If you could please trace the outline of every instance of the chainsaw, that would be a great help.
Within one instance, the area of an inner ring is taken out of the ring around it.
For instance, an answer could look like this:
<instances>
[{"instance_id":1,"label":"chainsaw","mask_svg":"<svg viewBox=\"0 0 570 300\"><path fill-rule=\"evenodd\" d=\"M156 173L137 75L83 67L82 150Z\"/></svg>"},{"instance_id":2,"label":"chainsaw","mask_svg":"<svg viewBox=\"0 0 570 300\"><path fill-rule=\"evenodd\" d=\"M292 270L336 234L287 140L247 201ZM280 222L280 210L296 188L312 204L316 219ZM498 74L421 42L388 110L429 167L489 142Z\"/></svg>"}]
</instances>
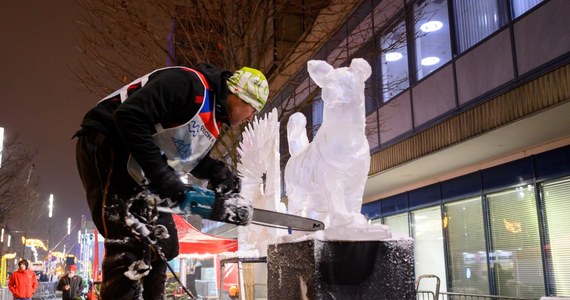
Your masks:
<instances>
[{"instance_id":1,"label":"chainsaw","mask_svg":"<svg viewBox=\"0 0 570 300\"><path fill-rule=\"evenodd\" d=\"M323 230L325 226L323 222L309 218L268 210L253 207L237 193L230 193L216 196L213 191L197 186L186 186L185 200L174 207L167 207L161 206L157 208L159 212L169 213L183 215L193 214L201 216L203 218L238 225L245 225L251 220L252 224L282 229L286 229L290 231L314 231Z\"/></svg>"}]
</instances>

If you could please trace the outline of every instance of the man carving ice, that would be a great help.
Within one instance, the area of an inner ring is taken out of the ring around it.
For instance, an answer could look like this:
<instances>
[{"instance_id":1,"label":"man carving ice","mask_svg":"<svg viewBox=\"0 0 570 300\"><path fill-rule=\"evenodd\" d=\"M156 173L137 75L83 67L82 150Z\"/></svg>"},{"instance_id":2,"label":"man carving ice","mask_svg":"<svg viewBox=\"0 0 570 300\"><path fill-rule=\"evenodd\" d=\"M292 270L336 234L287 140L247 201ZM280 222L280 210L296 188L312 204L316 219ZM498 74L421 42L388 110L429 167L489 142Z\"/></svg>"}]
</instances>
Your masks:
<instances>
[{"instance_id":1,"label":"man carving ice","mask_svg":"<svg viewBox=\"0 0 570 300\"><path fill-rule=\"evenodd\" d=\"M190 193L179 177L187 172L200 179L208 179L215 194L213 209L205 209L197 213L206 218L241 225L249 224L252 206L239 195L234 174L223 162L210 158L209 152L217 138L222 124L235 125L249 121L266 103L269 89L266 78L260 71L245 67L233 73L203 63L195 69L180 67L159 69L136 80L103 99L85 115L77 136L77 165L87 195L87 199L94 223L105 239L105 256L102 267L103 272L101 299L163 299L166 275L166 261L178 256L178 242L176 229L171 215L157 212L144 201L132 201L142 193L157 194L160 205L174 207L185 203ZM226 209L231 206L240 209Z\"/></svg>"}]
</instances>

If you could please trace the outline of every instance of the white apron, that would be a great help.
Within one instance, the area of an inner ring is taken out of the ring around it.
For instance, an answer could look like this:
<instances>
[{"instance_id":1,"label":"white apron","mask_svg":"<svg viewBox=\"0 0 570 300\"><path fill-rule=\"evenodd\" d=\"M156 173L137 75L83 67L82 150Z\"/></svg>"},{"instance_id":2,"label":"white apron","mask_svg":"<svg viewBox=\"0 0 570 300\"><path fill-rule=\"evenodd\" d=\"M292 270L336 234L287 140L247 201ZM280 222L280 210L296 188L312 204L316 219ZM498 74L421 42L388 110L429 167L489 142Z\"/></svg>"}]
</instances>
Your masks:
<instances>
[{"instance_id":1,"label":"white apron","mask_svg":"<svg viewBox=\"0 0 570 300\"><path fill-rule=\"evenodd\" d=\"M164 129L160 124L155 124L156 132L153 136L154 142L160 148L161 152L167 159L168 165L174 169L178 175L182 176L193 170L203 157L205 157L212 148L219 134L219 129L216 121L214 112L215 106L215 98L213 92L209 87L208 83L202 74L192 69L185 67L169 67L154 71L138 79L118 90L101 101L120 95L121 103L127 99L127 91L132 88L136 88L144 86L148 81L149 76L158 71L171 68L180 68L190 72L194 72L199 78L204 88L204 96L201 100L201 105L199 112L194 117L184 124L174 127ZM129 173L140 185L146 185L151 182L145 177L142 169L133 157L130 155L127 167ZM198 97L196 101L200 100Z\"/></svg>"}]
</instances>

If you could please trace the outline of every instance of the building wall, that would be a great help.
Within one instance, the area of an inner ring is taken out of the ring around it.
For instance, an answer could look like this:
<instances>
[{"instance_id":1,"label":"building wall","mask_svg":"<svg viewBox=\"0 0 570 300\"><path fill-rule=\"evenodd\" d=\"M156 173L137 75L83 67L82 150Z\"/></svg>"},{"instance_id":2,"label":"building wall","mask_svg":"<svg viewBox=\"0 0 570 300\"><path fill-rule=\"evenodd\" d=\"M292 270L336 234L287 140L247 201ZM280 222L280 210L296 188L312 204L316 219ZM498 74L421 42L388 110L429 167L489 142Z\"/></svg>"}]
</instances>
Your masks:
<instances>
[{"instance_id":1,"label":"building wall","mask_svg":"<svg viewBox=\"0 0 570 300\"><path fill-rule=\"evenodd\" d=\"M570 42L564 28L570 28L570 19L563 17L564 12L570 11L570 2L561 0L554 0L539 2L523 15L511 20L482 40L461 52L455 51L454 56L424 77L418 78L411 72L407 79L409 87L386 99L382 87L381 41L384 33L391 30L394 23L401 22L413 5L404 6L404 0L365 1L349 16L347 21L311 59L324 59L336 66L347 65L352 57L363 57L371 63L374 73L369 80L367 91L367 130L372 156L370 175L372 176L485 133L569 100L566 69L558 70L547 78L542 75L558 68L566 66L569 60ZM303 101L308 93L314 98L315 84L307 81L308 75L304 66L296 65L297 71L288 71L295 74L285 85L278 78L273 82L280 86L268 108L279 107L279 103L285 103L281 110L288 110L292 104ZM408 32L407 50L413 50L416 36ZM540 55L535 51L537 43L541 45L554 45L554 47L541 46L545 51ZM447 0L451 12L457 5L456 1ZM457 38L452 35L449 39L452 47ZM415 55L409 55L410 66ZM560 34L545 34L549 30ZM407 21L412 22L416 20L408 17ZM494 120L489 121L490 113Z\"/></svg>"},{"instance_id":2,"label":"building wall","mask_svg":"<svg viewBox=\"0 0 570 300\"><path fill-rule=\"evenodd\" d=\"M570 20L561 15L570 11L570 2L556 0L546 2L520 19L515 20L474 47L458 54L453 60L417 83L411 83L411 95L399 95L378 108L382 126L378 131L380 135L380 148L373 154L371 171L371 175L410 161L429 153L493 129L562 102L568 101L566 69L560 71L549 78L543 78L531 84L526 83L553 69L567 64L570 47L569 34L561 32L570 27ZM429 137L421 138L436 141L430 145L423 145L423 150L410 153L407 148L420 148L420 144L412 142L429 130L433 131ZM507 120L490 122L488 118L490 106L495 115L525 111ZM481 132L475 132L475 124L484 124L488 127ZM488 110L475 117L469 110ZM455 119L463 114L477 119L459 120ZM452 127L448 130L433 132L438 127ZM552 95L548 89L561 90L560 93ZM515 93L504 94L525 85ZM523 104L517 100L522 97L528 100ZM506 97L512 97L513 101L501 101ZM542 54L537 53L536 48L544 50ZM546 34L547 30L552 30L554 34ZM513 104L521 108L513 109ZM396 112L393 107L399 107Z\"/></svg>"}]
</instances>

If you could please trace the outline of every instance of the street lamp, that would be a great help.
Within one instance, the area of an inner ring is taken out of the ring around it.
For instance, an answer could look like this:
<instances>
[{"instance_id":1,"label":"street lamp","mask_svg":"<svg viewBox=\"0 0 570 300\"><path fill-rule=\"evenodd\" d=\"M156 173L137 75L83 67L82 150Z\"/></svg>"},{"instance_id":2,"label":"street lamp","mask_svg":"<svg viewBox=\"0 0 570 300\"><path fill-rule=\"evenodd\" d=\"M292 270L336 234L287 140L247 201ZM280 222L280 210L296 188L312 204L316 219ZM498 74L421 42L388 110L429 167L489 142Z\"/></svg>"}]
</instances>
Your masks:
<instances>
[{"instance_id":1,"label":"street lamp","mask_svg":"<svg viewBox=\"0 0 570 300\"><path fill-rule=\"evenodd\" d=\"M67 240L65 244L64 245L64 255L66 252L66 246L69 241L70 237L71 222L71 218L68 218L67 223Z\"/></svg>"},{"instance_id":2,"label":"street lamp","mask_svg":"<svg viewBox=\"0 0 570 300\"><path fill-rule=\"evenodd\" d=\"M2 127L0 127L0 166L1 168L2 160L3 145L4 137L4 128Z\"/></svg>"},{"instance_id":3,"label":"street lamp","mask_svg":"<svg viewBox=\"0 0 570 300\"><path fill-rule=\"evenodd\" d=\"M4 254L3 252L4 242L4 228L1 229L0 242L0 256L1 258ZM0 278L0 283L2 282Z\"/></svg>"},{"instance_id":4,"label":"street lamp","mask_svg":"<svg viewBox=\"0 0 570 300\"><path fill-rule=\"evenodd\" d=\"M50 194L49 198L48 211L49 211L48 215L49 219L48 232L48 243L47 247L48 249L48 253L51 249L51 243L50 245L51 239L51 228L53 212L53 204L54 198L53 194Z\"/></svg>"}]
</instances>

